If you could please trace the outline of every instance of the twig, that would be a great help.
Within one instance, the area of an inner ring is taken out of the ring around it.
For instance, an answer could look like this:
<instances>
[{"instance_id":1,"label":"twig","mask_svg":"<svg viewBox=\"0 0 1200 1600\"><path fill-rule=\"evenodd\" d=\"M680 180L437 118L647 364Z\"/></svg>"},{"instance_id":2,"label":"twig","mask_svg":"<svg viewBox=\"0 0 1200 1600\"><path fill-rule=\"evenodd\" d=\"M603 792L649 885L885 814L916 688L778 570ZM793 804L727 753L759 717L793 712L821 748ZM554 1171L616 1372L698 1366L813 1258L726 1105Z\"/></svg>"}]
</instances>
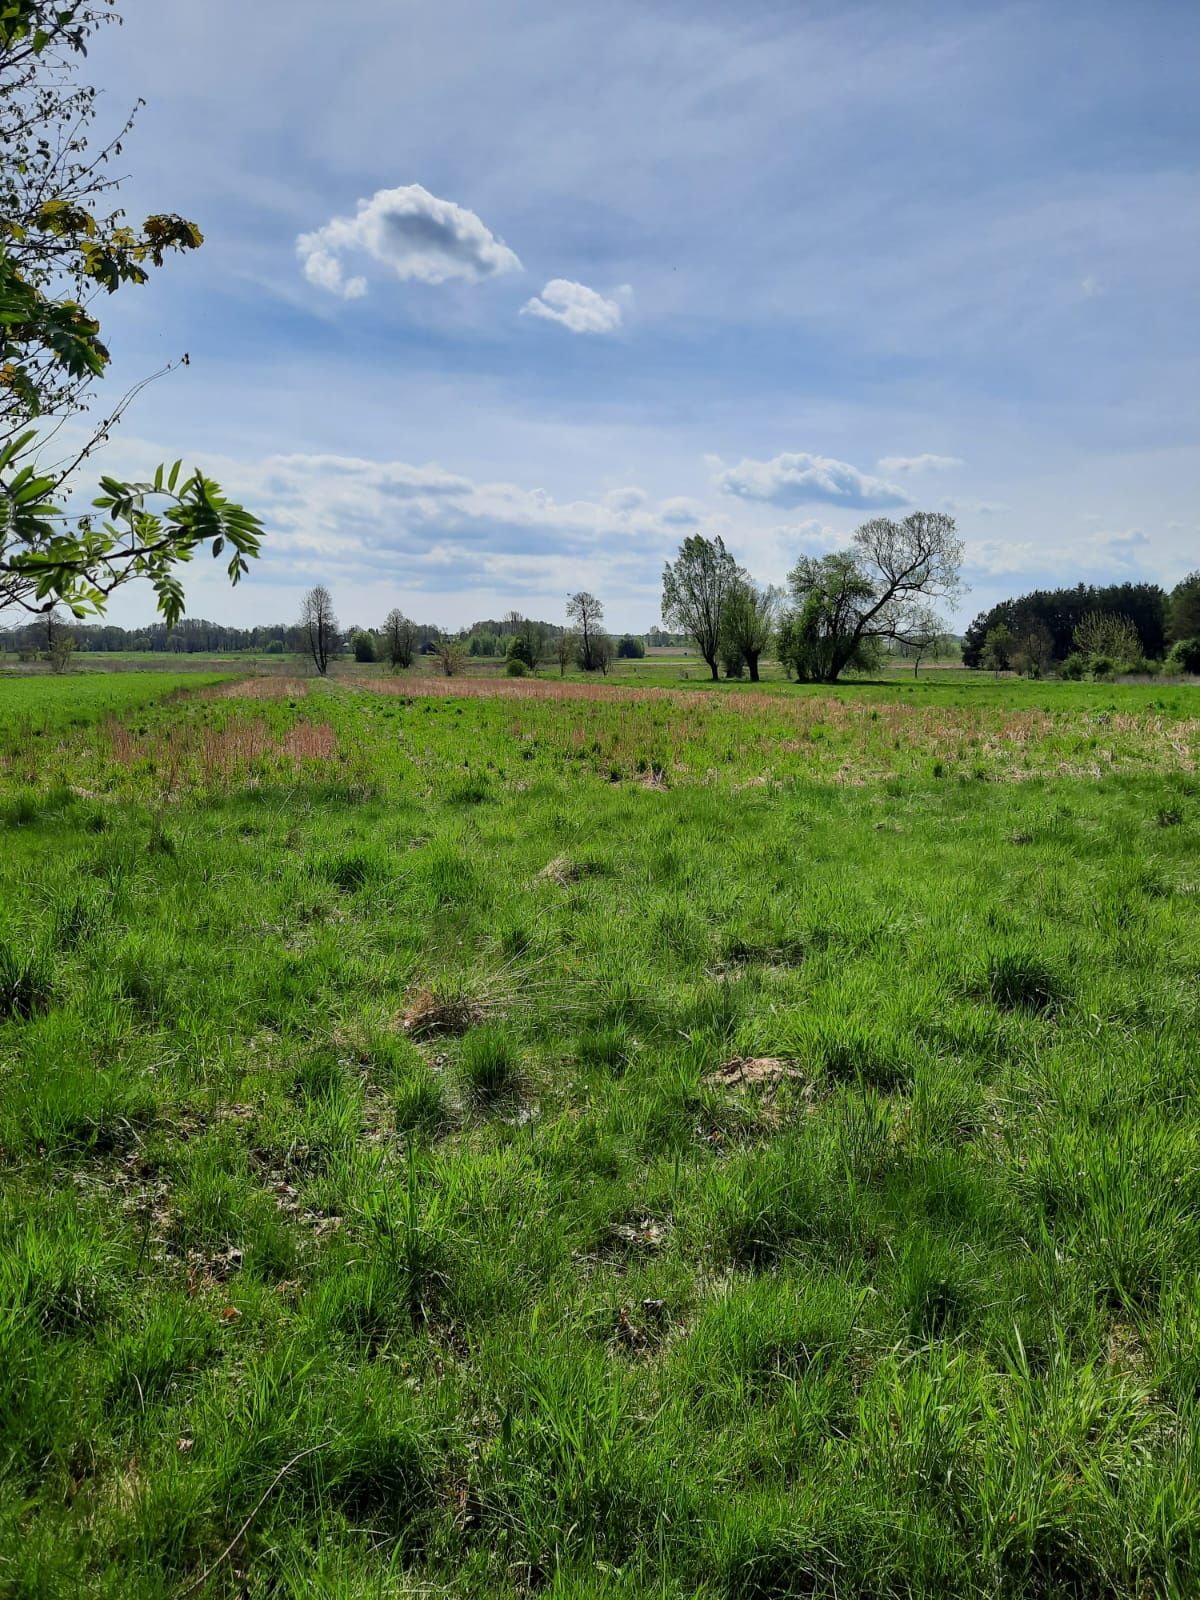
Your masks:
<instances>
[{"instance_id":1,"label":"twig","mask_svg":"<svg viewBox=\"0 0 1200 1600\"><path fill-rule=\"evenodd\" d=\"M304 1458L328 1447L331 1441L326 1441L301 1451L295 1455L281 1468L232 1539L212 1564L180 1592L180 1600L204 1587L219 1567L232 1553L267 1500L288 1472Z\"/></svg>"}]
</instances>

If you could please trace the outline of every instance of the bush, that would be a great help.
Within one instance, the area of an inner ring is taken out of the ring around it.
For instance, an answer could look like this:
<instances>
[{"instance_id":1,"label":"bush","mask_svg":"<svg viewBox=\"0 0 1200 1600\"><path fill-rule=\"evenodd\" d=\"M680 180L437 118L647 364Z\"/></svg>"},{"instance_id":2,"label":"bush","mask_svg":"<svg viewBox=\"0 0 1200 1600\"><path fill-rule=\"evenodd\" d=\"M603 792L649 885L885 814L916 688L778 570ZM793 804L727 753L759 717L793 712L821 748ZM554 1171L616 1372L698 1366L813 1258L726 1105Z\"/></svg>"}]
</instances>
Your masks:
<instances>
[{"instance_id":1,"label":"bush","mask_svg":"<svg viewBox=\"0 0 1200 1600\"><path fill-rule=\"evenodd\" d=\"M1166 659L1166 670L1173 674L1200 674L1200 636L1176 641Z\"/></svg>"},{"instance_id":2,"label":"bush","mask_svg":"<svg viewBox=\"0 0 1200 1600\"><path fill-rule=\"evenodd\" d=\"M361 632L355 636L353 643L354 660L359 663L372 663L376 661L376 652L374 639L369 633Z\"/></svg>"},{"instance_id":3,"label":"bush","mask_svg":"<svg viewBox=\"0 0 1200 1600\"><path fill-rule=\"evenodd\" d=\"M507 657L510 664L515 661L522 663L525 668L532 670L533 666L533 654L528 637L522 634L518 634L513 636L508 646Z\"/></svg>"},{"instance_id":4,"label":"bush","mask_svg":"<svg viewBox=\"0 0 1200 1600\"><path fill-rule=\"evenodd\" d=\"M510 655L507 661L505 670L508 677L520 678L528 675L528 668L526 662L518 656Z\"/></svg>"},{"instance_id":5,"label":"bush","mask_svg":"<svg viewBox=\"0 0 1200 1600\"><path fill-rule=\"evenodd\" d=\"M1082 653L1076 651L1069 654L1061 663L1059 669L1060 678L1071 681L1079 681L1083 679L1086 673L1088 663Z\"/></svg>"},{"instance_id":6,"label":"bush","mask_svg":"<svg viewBox=\"0 0 1200 1600\"><path fill-rule=\"evenodd\" d=\"M1113 674L1115 666L1113 659L1107 655L1099 654L1091 657L1089 663L1093 678L1098 680L1109 677Z\"/></svg>"},{"instance_id":7,"label":"bush","mask_svg":"<svg viewBox=\"0 0 1200 1600\"><path fill-rule=\"evenodd\" d=\"M619 659L644 659L646 652L644 642L639 638L626 635L619 640L616 652Z\"/></svg>"},{"instance_id":8,"label":"bush","mask_svg":"<svg viewBox=\"0 0 1200 1600\"><path fill-rule=\"evenodd\" d=\"M285 653L285 645L283 639L272 639L266 648L266 653L272 655L281 655Z\"/></svg>"}]
</instances>

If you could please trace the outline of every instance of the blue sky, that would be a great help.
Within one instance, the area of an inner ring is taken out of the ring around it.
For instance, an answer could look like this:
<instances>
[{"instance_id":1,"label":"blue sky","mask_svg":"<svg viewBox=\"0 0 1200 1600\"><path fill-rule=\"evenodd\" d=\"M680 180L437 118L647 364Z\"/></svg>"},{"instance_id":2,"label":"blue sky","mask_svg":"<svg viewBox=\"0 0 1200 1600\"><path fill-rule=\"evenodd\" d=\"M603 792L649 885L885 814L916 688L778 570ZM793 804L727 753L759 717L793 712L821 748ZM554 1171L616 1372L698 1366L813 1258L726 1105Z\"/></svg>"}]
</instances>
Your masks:
<instances>
[{"instance_id":1,"label":"blue sky","mask_svg":"<svg viewBox=\"0 0 1200 1600\"><path fill-rule=\"evenodd\" d=\"M139 93L149 101L127 150L129 211L179 209L205 230L205 249L103 306L117 389L184 349L192 364L143 394L112 445L111 466L140 472L161 457L194 457L261 514L270 531L263 560L234 595L199 565L189 574L189 611L235 621L289 619L313 581L328 583L344 621L375 622L392 606L451 625L515 608L556 619L570 589L593 588L616 629L655 623L662 563L694 528L719 534L760 580L781 581L799 553L836 548L865 516L949 508L968 546L960 623L1001 595L1081 578L1173 581L1200 562L1197 264L1200 259L1200 9L1192 1L920 4L576 0L572 4L278 0L126 1L124 25L94 46L90 68L114 117ZM129 590L112 607L116 621L148 617L149 595Z\"/></svg>"}]
</instances>

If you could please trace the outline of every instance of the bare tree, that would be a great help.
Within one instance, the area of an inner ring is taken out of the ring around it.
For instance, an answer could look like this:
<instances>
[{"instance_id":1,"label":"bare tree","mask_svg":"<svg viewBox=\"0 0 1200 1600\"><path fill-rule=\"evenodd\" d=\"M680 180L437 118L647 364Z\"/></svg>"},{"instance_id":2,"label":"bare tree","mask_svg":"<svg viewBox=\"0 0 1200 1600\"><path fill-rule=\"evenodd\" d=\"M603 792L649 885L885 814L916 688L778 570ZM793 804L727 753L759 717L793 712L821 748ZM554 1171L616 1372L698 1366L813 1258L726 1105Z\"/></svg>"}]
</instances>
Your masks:
<instances>
[{"instance_id":1,"label":"bare tree","mask_svg":"<svg viewBox=\"0 0 1200 1600\"><path fill-rule=\"evenodd\" d=\"M506 612L501 619L500 628L501 636L515 635L523 631L524 619L521 613L515 609Z\"/></svg>"},{"instance_id":2,"label":"bare tree","mask_svg":"<svg viewBox=\"0 0 1200 1600\"><path fill-rule=\"evenodd\" d=\"M300 623L310 655L319 674L323 676L327 673L329 660L337 651L339 639L338 626L330 593L324 586L318 585L307 592L304 598Z\"/></svg>"},{"instance_id":3,"label":"bare tree","mask_svg":"<svg viewBox=\"0 0 1200 1600\"><path fill-rule=\"evenodd\" d=\"M76 646L75 636L68 631L61 614L56 607L52 607L45 614L45 619L47 642L47 659L53 672L57 674L63 674L69 669Z\"/></svg>"},{"instance_id":4,"label":"bare tree","mask_svg":"<svg viewBox=\"0 0 1200 1600\"><path fill-rule=\"evenodd\" d=\"M393 608L385 619L383 629L384 648L393 670L410 667L415 655L417 640L417 626L398 608Z\"/></svg>"},{"instance_id":5,"label":"bare tree","mask_svg":"<svg viewBox=\"0 0 1200 1600\"><path fill-rule=\"evenodd\" d=\"M912 656L914 678L918 677L920 663L925 656L936 653L944 634L942 622L932 608L924 607L915 611L903 646Z\"/></svg>"},{"instance_id":6,"label":"bare tree","mask_svg":"<svg viewBox=\"0 0 1200 1600\"><path fill-rule=\"evenodd\" d=\"M739 572L726 597L722 618L722 645L729 656L746 662L751 682L759 682L759 659L770 643L779 606L779 593L772 585L762 590L743 572Z\"/></svg>"},{"instance_id":7,"label":"bare tree","mask_svg":"<svg viewBox=\"0 0 1200 1600\"><path fill-rule=\"evenodd\" d=\"M607 675L614 653L613 641L607 633L601 631L592 637L592 658L594 670L599 670L602 674Z\"/></svg>"},{"instance_id":8,"label":"bare tree","mask_svg":"<svg viewBox=\"0 0 1200 1600\"><path fill-rule=\"evenodd\" d=\"M600 664L595 658L595 642L602 628L604 614L602 605L589 591L578 591L568 599L566 608L568 619L576 625L579 637L579 658L584 671L594 671Z\"/></svg>"},{"instance_id":9,"label":"bare tree","mask_svg":"<svg viewBox=\"0 0 1200 1600\"><path fill-rule=\"evenodd\" d=\"M739 576L737 565L719 536L711 541L699 533L684 539L675 562L666 564L663 573L662 617L667 624L690 635L710 668L713 680L718 679L718 660L722 642L723 613L727 599Z\"/></svg>"}]
</instances>

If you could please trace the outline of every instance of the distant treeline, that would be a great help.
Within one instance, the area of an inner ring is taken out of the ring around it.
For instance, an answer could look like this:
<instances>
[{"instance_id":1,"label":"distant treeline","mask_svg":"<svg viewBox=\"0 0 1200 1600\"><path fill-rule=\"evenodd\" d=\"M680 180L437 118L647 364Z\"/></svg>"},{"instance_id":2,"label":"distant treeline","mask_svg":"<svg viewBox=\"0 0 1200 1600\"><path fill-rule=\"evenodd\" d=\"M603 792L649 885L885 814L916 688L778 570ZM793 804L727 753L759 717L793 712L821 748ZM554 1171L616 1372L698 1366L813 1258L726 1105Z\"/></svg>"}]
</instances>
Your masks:
<instances>
[{"instance_id":1,"label":"distant treeline","mask_svg":"<svg viewBox=\"0 0 1200 1600\"><path fill-rule=\"evenodd\" d=\"M1098 614L1124 617L1132 623L1140 639L1142 654L1149 660L1162 659L1171 641L1192 636L1191 614L1197 582L1195 573L1169 594L1161 586L1149 583L1126 583L1100 586L1081 583L1071 588L1040 590L998 603L975 618L962 636L963 665L974 668L982 665L985 643L991 630L1004 627L1015 641L1037 635L1046 641L1052 660L1062 662L1073 652L1076 632L1084 618Z\"/></svg>"}]
</instances>

